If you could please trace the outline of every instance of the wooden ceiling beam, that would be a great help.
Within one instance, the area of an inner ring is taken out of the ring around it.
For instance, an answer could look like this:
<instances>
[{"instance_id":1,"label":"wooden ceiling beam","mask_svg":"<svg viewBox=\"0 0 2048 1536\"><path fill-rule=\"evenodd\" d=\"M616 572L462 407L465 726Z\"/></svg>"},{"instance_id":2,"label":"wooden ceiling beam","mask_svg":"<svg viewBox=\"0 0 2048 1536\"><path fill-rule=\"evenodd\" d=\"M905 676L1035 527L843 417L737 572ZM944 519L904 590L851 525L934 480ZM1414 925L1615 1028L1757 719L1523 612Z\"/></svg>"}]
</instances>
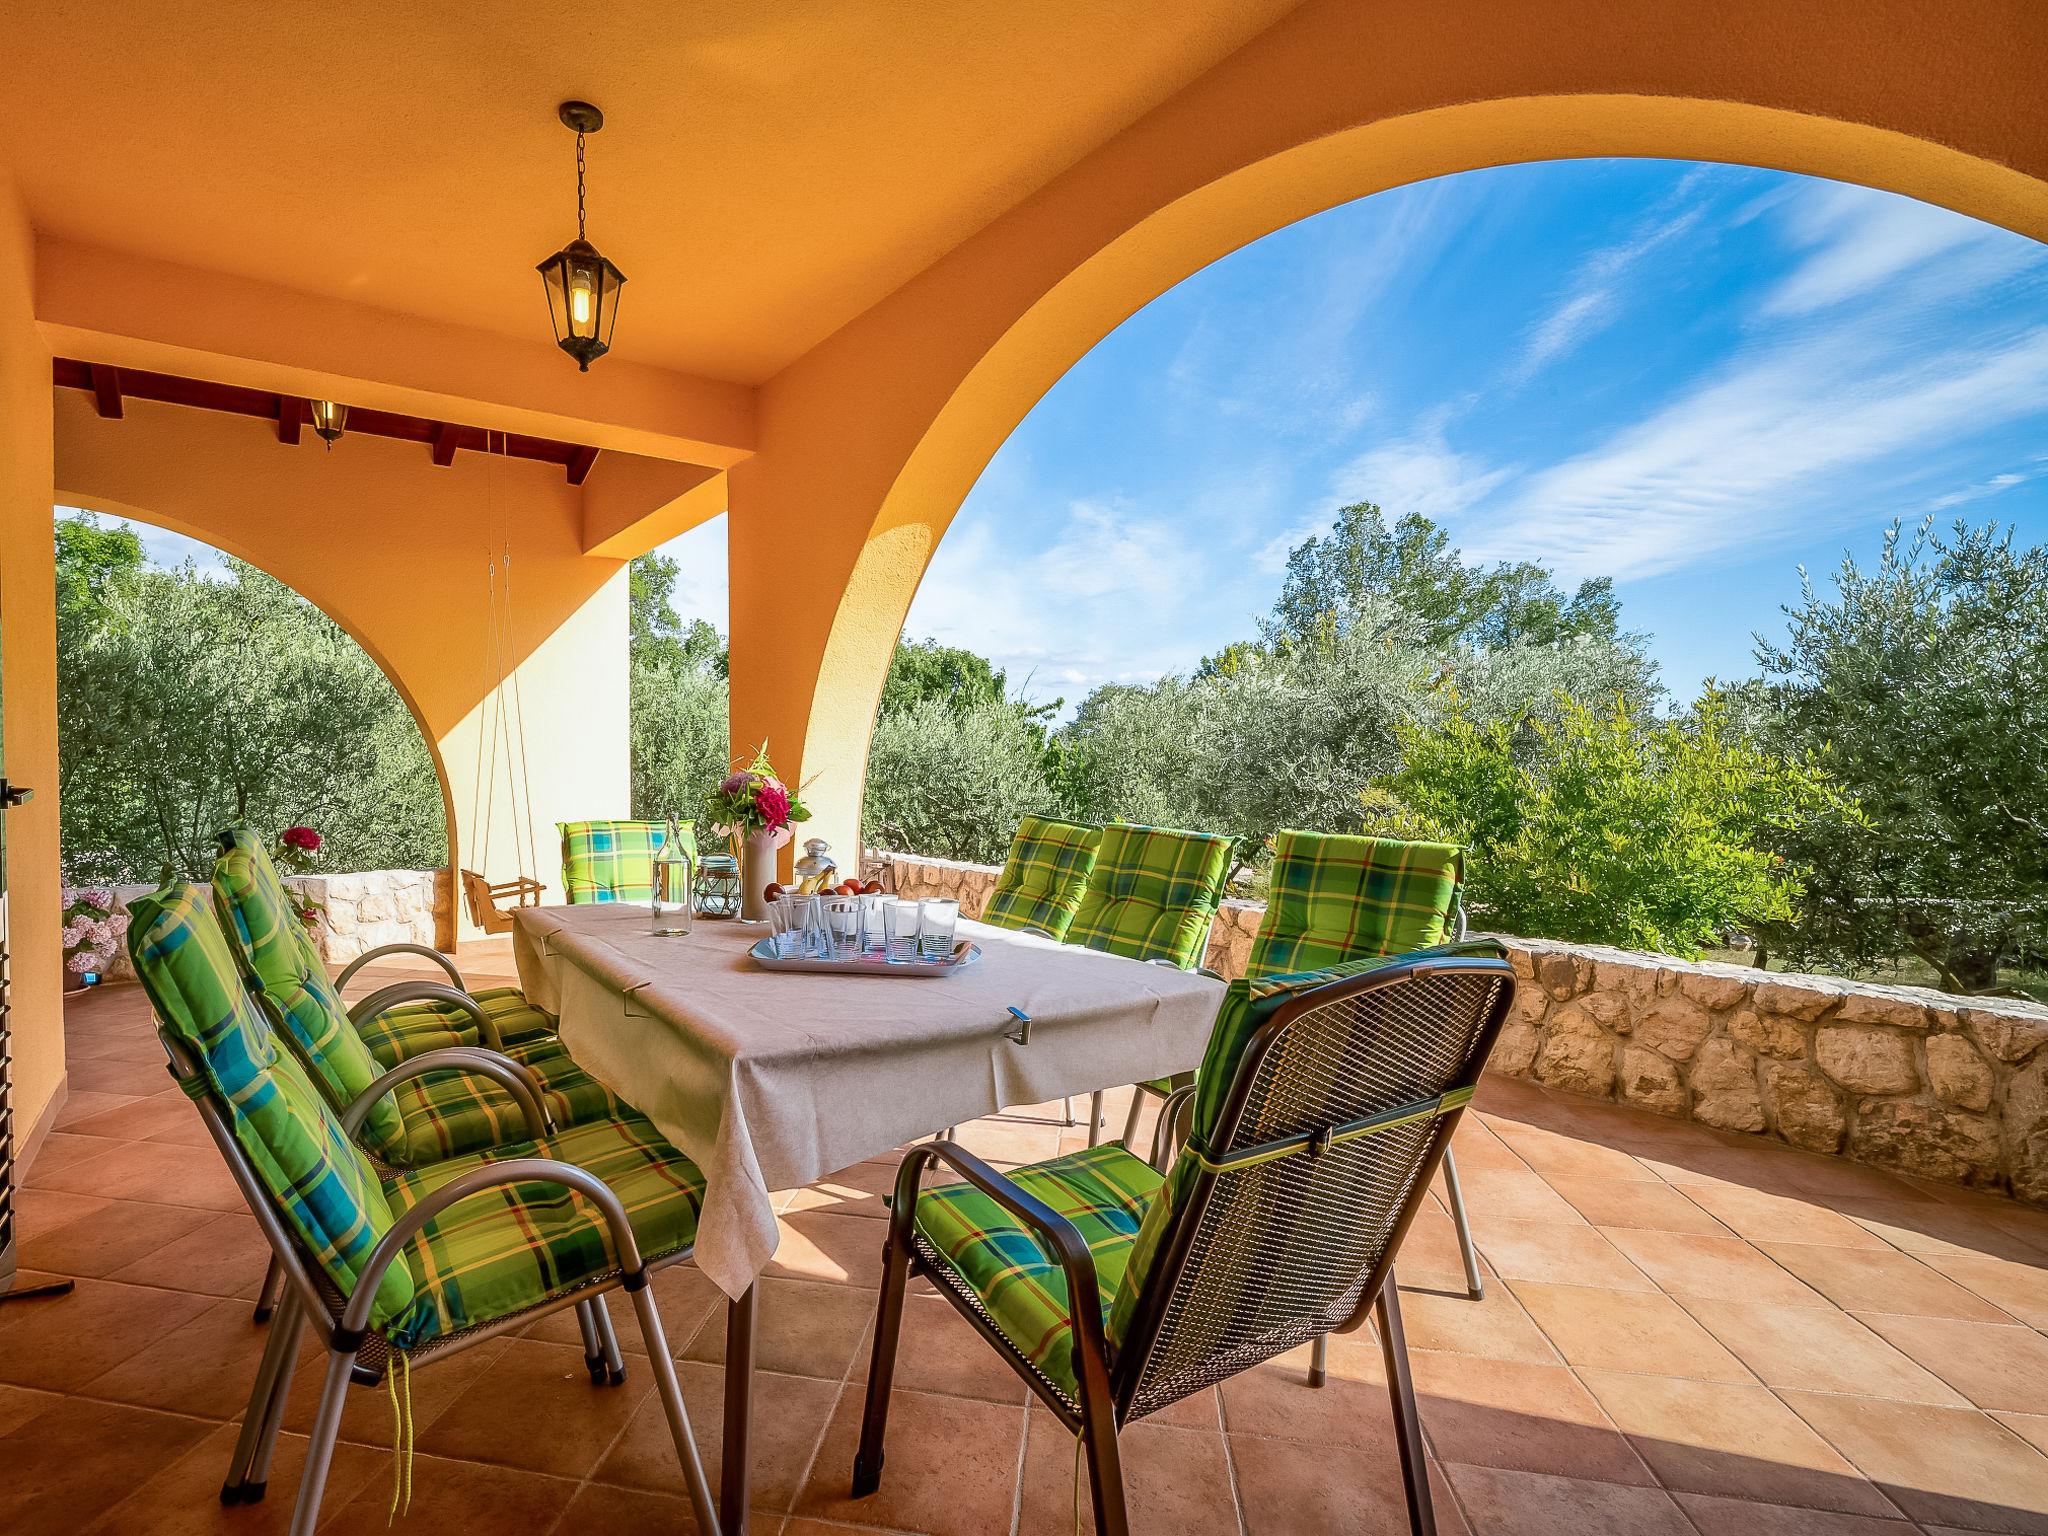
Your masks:
<instances>
[{"instance_id":1,"label":"wooden ceiling beam","mask_svg":"<svg viewBox=\"0 0 2048 1536\"><path fill-rule=\"evenodd\" d=\"M122 391L119 370L109 366L94 364L89 366L89 379L98 414L105 419L119 419L123 416Z\"/></svg>"},{"instance_id":2,"label":"wooden ceiling beam","mask_svg":"<svg viewBox=\"0 0 2048 1536\"><path fill-rule=\"evenodd\" d=\"M461 434L461 427L451 423L441 423L436 433L431 450L432 461L435 465L445 467L451 465L458 447L458 440Z\"/></svg>"},{"instance_id":3,"label":"wooden ceiling beam","mask_svg":"<svg viewBox=\"0 0 2048 1536\"><path fill-rule=\"evenodd\" d=\"M281 395L279 399L277 421L277 437L280 444L295 445L300 441L300 427L308 418L307 402L295 396Z\"/></svg>"},{"instance_id":4,"label":"wooden ceiling beam","mask_svg":"<svg viewBox=\"0 0 2048 1536\"><path fill-rule=\"evenodd\" d=\"M596 447L581 446L574 449L566 467L568 483L574 486L581 486L597 459L599 451Z\"/></svg>"}]
</instances>

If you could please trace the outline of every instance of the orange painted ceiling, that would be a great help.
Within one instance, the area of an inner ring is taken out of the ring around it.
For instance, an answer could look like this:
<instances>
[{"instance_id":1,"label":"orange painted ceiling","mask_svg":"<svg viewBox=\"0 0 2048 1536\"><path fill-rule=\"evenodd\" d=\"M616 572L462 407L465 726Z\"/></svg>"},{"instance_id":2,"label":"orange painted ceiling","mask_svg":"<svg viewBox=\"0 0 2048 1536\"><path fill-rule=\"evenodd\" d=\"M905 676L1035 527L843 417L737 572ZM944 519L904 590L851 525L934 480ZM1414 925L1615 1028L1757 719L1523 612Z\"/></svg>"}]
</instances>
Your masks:
<instances>
[{"instance_id":1,"label":"orange painted ceiling","mask_svg":"<svg viewBox=\"0 0 2048 1536\"><path fill-rule=\"evenodd\" d=\"M216 0L201 7L53 0L0 14L0 146L43 233L521 336L547 333L535 263L574 235L573 139L554 114L563 97L594 100L608 120L590 144L590 238L627 273L616 355L745 383L766 378L1270 24L1295 0L713 0L690 4L353 0L343 6Z\"/></svg>"}]
</instances>

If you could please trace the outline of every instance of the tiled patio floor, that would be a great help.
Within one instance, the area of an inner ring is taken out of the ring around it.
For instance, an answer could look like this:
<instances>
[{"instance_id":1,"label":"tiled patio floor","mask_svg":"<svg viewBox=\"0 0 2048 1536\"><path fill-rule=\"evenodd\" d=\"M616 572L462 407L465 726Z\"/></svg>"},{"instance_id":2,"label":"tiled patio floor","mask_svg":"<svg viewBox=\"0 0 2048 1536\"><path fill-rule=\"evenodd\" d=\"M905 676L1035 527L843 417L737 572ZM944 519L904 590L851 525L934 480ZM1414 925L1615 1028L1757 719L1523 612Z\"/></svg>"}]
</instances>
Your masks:
<instances>
[{"instance_id":1,"label":"tiled patio floor","mask_svg":"<svg viewBox=\"0 0 2048 1536\"><path fill-rule=\"evenodd\" d=\"M1489 1079L1457 1143L1489 1287L1483 1304L1463 1300L1450 1220L1433 1207L1411 1237L1399 1272L1444 1530L1495 1533L1909 1536L1917 1530L2048 1531L2048 1213ZM140 993L129 987L88 994L70 1010L71 1101L20 1196L25 1268L80 1276L74 1297L0 1307L0 1530L15 1535L283 1530L304 1442L287 1434L265 1506L223 1511L215 1498L262 1339L248 1308L264 1263L259 1238L191 1110L165 1079ZM1065 1532L1072 1524L1073 1443L940 1299L911 1298L884 1487L869 1501L846 1498L890 1165L873 1161L787 1198L782 1247L764 1285L753 1529L802 1536L853 1526L950 1533ZM420 1372L414 1401L419 1451L409 1529L442 1532L635 1532L692 1528L646 1370L615 1390L589 1387L567 1315ZM1400 1532L1405 1526L1377 1346L1364 1335L1333 1344L1330 1386L1307 1390L1300 1357L1273 1362L1131 1429L1126 1468L1139 1529L1175 1533ZM380 1392L355 1392L322 1529L382 1531L391 1481L389 1406ZM710 1285L683 1265L658 1290L706 1456L716 1460L722 1317ZM963 1140L1003 1164L1047 1156L1082 1133L1003 1119L964 1128ZM507 973L503 942L464 955L477 980ZM305 1429L314 1374L304 1363L289 1430ZM628 1309L617 1307L623 1343L638 1347Z\"/></svg>"}]
</instances>

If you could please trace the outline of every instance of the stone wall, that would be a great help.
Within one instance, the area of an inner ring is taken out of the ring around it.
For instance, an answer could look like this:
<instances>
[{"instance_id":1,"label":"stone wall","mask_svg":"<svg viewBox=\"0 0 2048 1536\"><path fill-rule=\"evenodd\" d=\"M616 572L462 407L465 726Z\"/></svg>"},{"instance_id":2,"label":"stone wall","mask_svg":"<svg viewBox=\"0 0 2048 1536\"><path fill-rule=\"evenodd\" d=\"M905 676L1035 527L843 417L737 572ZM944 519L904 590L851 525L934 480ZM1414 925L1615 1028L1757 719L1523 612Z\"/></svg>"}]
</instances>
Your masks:
<instances>
[{"instance_id":1,"label":"stone wall","mask_svg":"<svg viewBox=\"0 0 2048 1536\"><path fill-rule=\"evenodd\" d=\"M438 935L454 933L454 883L447 869L386 871L286 877L286 885L322 904L320 916L312 931L320 953L331 965L342 965L369 950L389 943L408 942L434 947ZM128 902L155 888L146 884L116 887L116 899L124 910ZM132 980L134 974L124 948L118 955L109 979Z\"/></svg>"},{"instance_id":2,"label":"stone wall","mask_svg":"<svg viewBox=\"0 0 2048 1536\"><path fill-rule=\"evenodd\" d=\"M1514 1009L1487 1069L1545 1085L1934 1179L2007 1192L2048 1204L2048 1008L2029 1003L1703 963L1607 948L1504 937L1520 982ZM995 868L892 854L869 854L870 870L899 893L955 896L969 915L979 915L995 880ZM1209 966L1227 976L1241 974L1264 905L1232 900L1220 911L1208 954Z\"/></svg>"}]
</instances>

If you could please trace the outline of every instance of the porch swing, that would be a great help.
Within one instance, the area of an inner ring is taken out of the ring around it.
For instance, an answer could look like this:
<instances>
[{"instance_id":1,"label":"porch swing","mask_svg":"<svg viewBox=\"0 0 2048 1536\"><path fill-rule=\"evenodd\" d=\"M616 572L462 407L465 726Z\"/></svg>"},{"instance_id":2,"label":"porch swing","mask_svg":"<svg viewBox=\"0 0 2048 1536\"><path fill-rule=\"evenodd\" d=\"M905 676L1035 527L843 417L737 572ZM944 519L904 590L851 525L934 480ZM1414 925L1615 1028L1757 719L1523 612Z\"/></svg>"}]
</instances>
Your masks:
<instances>
[{"instance_id":1,"label":"porch swing","mask_svg":"<svg viewBox=\"0 0 2048 1536\"><path fill-rule=\"evenodd\" d=\"M480 844L478 862L489 869L499 745L504 744L508 800L512 815L516 878L495 883L482 871L464 866L459 871L466 910L472 922L490 936L512 931L515 910L538 905L546 887L536 876L539 861L532 845L532 807L521 692L516 670L510 675L510 709L507 705L507 653L511 647L512 601L510 541L505 542L502 557L502 603L500 597L500 559L486 547L488 637L485 664L489 763L482 748L477 754L470 823ZM485 469L486 525L492 524L491 470L488 456ZM486 454L501 451L502 434L486 431Z\"/></svg>"}]
</instances>

